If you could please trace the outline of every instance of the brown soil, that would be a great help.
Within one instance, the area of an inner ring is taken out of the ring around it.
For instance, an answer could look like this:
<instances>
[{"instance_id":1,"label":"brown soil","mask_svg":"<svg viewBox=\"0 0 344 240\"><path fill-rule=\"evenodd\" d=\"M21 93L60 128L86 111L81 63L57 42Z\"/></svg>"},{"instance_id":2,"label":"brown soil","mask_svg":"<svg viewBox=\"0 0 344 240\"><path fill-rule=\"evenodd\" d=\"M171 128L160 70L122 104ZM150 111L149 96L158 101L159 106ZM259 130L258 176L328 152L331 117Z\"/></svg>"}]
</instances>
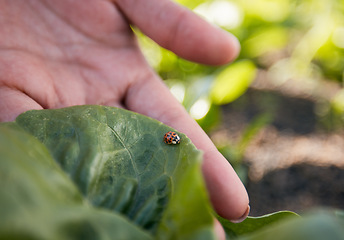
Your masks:
<instances>
[{"instance_id":1,"label":"brown soil","mask_svg":"<svg viewBox=\"0 0 344 240\"><path fill-rule=\"evenodd\" d=\"M332 124L323 125L321 117L316 114L319 104L310 99L284 95L275 91L264 91L251 89L243 96L233 103L223 107L223 125L210 135L215 143L228 142L234 144L238 142L244 130L256 116L265 113L271 114L273 120L259 131L250 142L243 154L242 164L248 166L248 177L246 183L251 203L251 215L255 216L281 210L289 210L301 213L316 207L332 207L344 209L344 134L343 127L336 128L331 130L325 127Z\"/></svg>"}]
</instances>

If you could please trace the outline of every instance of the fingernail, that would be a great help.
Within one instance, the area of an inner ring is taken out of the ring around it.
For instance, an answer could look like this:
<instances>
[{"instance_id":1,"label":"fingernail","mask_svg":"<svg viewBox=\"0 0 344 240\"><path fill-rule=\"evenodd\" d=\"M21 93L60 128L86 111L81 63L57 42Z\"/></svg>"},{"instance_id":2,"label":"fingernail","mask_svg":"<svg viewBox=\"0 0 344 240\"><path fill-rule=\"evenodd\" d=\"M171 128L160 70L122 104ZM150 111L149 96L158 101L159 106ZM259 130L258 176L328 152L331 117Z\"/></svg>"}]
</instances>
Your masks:
<instances>
[{"instance_id":1,"label":"fingernail","mask_svg":"<svg viewBox=\"0 0 344 240\"><path fill-rule=\"evenodd\" d=\"M244 221L246 219L250 212L250 205L249 204L246 211L239 219L233 220L229 220L233 223L240 223Z\"/></svg>"}]
</instances>

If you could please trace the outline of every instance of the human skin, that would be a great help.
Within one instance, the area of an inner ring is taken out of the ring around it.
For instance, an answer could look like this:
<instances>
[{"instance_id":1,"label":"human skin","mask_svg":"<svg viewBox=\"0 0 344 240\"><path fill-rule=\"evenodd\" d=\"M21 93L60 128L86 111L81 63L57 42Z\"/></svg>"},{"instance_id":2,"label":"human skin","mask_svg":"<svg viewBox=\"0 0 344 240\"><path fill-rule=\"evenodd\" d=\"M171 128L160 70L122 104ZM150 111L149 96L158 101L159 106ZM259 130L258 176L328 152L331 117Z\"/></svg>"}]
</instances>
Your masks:
<instances>
[{"instance_id":1,"label":"human skin","mask_svg":"<svg viewBox=\"0 0 344 240\"><path fill-rule=\"evenodd\" d=\"M81 1L71 0L0 0L0 121L13 121L20 113L33 109L60 108L75 105L96 104L120 107L152 117L186 134L204 154L203 173L211 201L218 214L233 221L247 217L249 200L245 188L228 162L218 151L209 138L172 95L162 81L146 62L140 50L130 25L134 25L160 45L189 60L204 64L219 65L230 62L237 56L240 47L237 40L231 35L207 23L187 9L167 0L85 0ZM216 223L217 234L221 238L225 237L222 228Z\"/></svg>"}]
</instances>

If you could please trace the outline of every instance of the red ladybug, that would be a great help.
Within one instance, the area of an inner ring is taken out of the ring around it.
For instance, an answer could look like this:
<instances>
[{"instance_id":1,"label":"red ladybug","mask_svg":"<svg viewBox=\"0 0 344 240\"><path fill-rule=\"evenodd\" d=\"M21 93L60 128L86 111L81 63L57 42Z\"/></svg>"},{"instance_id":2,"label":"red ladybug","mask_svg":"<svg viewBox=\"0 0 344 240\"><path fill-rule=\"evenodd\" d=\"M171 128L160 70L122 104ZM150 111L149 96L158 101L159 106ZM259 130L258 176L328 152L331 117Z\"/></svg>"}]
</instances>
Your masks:
<instances>
[{"instance_id":1,"label":"red ladybug","mask_svg":"<svg viewBox=\"0 0 344 240\"><path fill-rule=\"evenodd\" d=\"M171 131L167 132L164 136L164 142L167 144L179 144L180 142L180 138L177 133Z\"/></svg>"}]
</instances>

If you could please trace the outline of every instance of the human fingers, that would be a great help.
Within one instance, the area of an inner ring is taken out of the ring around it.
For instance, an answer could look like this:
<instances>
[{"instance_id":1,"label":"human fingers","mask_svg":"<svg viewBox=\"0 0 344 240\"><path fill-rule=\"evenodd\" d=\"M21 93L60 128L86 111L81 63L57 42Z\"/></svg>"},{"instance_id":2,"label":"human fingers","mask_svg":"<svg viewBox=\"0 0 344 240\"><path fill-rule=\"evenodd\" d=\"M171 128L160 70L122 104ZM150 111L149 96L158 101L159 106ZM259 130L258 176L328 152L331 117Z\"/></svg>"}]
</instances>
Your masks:
<instances>
[{"instance_id":1,"label":"human fingers","mask_svg":"<svg viewBox=\"0 0 344 240\"><path fill-rule=\"evenodd\" d=\"M34 109L42 109L42 107L36 102L34 100L24 93L18 90L11 88L3 86L1 86L0 89L0 122L14 121L17 116L23 112Z\"/></svg>"},{"instance_id":2,"label":"human fingers","mask_svg":"<svg viewBox=\"0 0 344 240\"><path fill-rule=\"evenodd\" d=\"M189 60L205 64L217 65L224 64L234 59L238 54L240 47L236 38L232 35L210 24L189 10L169 0L114 0L117 5L129 20L139 28L144 33L155 41L161 46L170 50L182 57Z\"/></svg>"},{"instance_id":3,"label":"human fingers","mask_svg":"<svg viewBox=\"0 0 344 240\"><path fill-rule=\"evenodd\" d=\"M204 154L204 161L202 167L203 172L210 198L213 205L218 214L228 219L235 221L246 217L248 213L248 196L243 185L233 169L225 158L221 155L207 135L199 126L188 114L175 98L171 95L168 89L154 72L150 72L149 74L143 75L141 79L131 85L127 93L124 104L129 109L147 115L160 121L184 133L190 138L197 148L203 150Z\"/></svg>"}]
</instances>

